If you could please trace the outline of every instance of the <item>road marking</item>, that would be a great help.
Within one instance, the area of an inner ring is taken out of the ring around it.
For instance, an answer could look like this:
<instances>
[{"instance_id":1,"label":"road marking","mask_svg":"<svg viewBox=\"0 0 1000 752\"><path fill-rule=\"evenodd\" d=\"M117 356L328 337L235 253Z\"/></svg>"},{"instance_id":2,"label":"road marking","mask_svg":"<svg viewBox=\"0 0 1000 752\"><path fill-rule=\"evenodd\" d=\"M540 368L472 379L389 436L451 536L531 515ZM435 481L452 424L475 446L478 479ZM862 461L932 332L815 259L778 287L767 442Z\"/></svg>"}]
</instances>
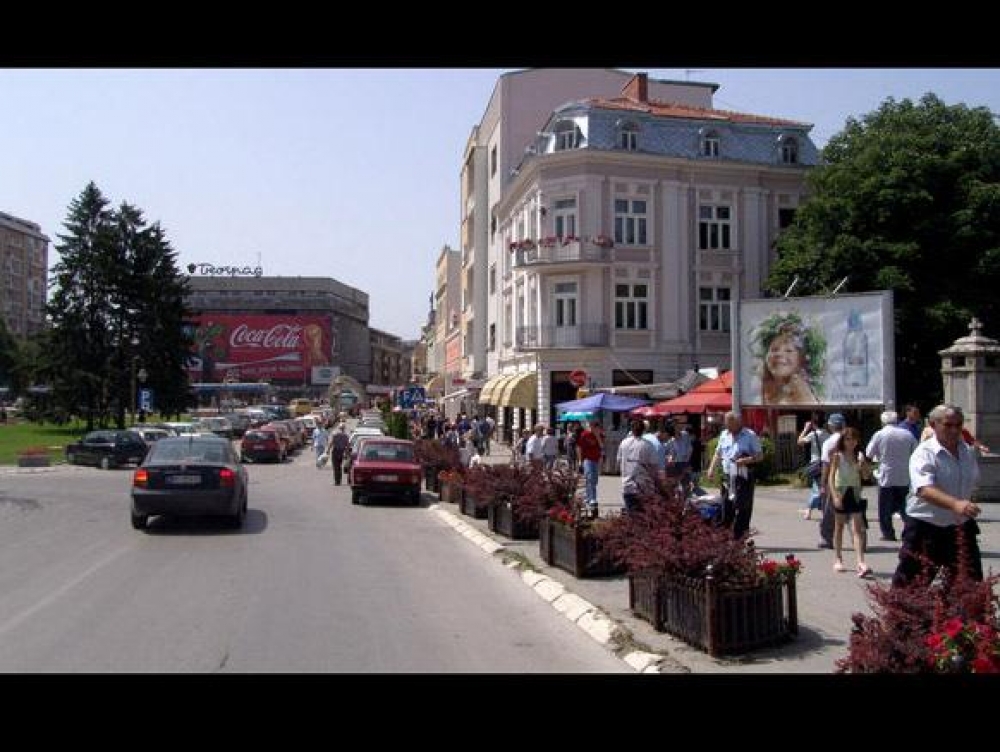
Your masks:
<instances>
[{"instance_id":1,"label":"road marking","mask_svg":"<svg viewBox=\"0 0 1000 752\"><path fill-rule=\"evenodd\" d=\"M100 569L108 565L115 559L132 549L134 545L130 544L122 547L106 556L34 604L0 625L0 636L4 635L53 602L64 595Z\"/></svg>"}]
</instances>

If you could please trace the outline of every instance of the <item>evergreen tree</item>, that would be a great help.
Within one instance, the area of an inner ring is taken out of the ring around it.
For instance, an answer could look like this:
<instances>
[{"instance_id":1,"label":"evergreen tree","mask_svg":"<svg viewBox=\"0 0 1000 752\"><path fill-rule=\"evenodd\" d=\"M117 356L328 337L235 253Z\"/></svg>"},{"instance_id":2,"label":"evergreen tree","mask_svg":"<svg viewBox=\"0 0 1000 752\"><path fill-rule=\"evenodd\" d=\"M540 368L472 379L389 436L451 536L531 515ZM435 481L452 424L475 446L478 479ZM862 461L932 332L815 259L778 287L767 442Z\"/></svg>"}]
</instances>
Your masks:
<instances>
[{"instance_id":1,"label":"evergreen tree","mask_svg":"<svg viewBox=\"0 0 1000 752\"><path fill-rule=\"evenodd\" d=\"M810 196L777 242L778 258L768 280L769 291L779 294L799 275L797 294L818 294L830 290L844 277L849 278L842 291L892 290L894 295L897 402L918 401L927 406L941 399L941 381L927 376L940 372L939 351L967 332L968 321L975 314L985 323L987 332L1000 326L1000 300L996 294L1000 280L1000 128L988 109L946 104L931 93L919 101L887 99L878 110L858 120L851 118L823 151L824 164L810 173Z\"/></svg>"}]
</instances>

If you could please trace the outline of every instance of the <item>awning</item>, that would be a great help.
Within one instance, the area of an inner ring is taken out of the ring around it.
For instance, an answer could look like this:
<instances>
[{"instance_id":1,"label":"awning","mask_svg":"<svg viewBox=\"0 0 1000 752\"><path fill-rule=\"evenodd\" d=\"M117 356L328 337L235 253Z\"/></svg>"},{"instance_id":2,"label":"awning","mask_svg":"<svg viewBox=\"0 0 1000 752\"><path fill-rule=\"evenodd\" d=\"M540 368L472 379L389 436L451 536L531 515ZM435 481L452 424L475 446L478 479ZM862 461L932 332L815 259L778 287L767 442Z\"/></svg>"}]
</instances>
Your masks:
<instances>
[{"instance_id":1,"label":"awning","mask_svg":"<svg viewBox=\"0 0 1000 752\"><path fill-rule=\"evenodd\" d=\"M496 405L502 392L502 386L515 376L508 374L502 374L493 377L486 381L481 390L478 400L480 404L485 404Z\"/></svg>"},{"instance_id":2,"label":"awning","mask_svg":"<svg viewBox=\"0 0 1000 752\"><path fill-rule=\"evenodd\" d=\"M443 392L444 383L444 379L443 375L436 375L426 383L425 388L427 394L433 393L440 394Z\"/></svg>"},{"instance_id":3,"label":"awning","mask_svg":"<svg viewBox=\"0 0 1000 752\"><path fill-rule=\"evenodd\" d=\"M518 374L509 379L504 385L497 406L530 409L537 409L537 373L532 371Z\"/></svg>"}]
</instances>

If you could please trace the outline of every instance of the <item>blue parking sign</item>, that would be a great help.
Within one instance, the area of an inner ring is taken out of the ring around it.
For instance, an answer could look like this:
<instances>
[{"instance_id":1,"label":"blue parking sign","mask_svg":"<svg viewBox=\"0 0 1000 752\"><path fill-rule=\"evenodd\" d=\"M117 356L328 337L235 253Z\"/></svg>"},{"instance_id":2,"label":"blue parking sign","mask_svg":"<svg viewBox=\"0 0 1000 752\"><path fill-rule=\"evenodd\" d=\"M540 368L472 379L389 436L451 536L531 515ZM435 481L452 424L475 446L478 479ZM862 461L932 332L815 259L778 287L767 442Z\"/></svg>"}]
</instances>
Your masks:
<instances>
[{"instance_id":1,"label":"blue parking sign","mask_svg":"<svg viewBox=\"0 0 1000 752\"><path fill-rule=\"evenodd\" d=\"M153 398L153 390L148 388L144 388L139 390L139 409L148 412L152 412Z\"/></svg>"}]
</instances>

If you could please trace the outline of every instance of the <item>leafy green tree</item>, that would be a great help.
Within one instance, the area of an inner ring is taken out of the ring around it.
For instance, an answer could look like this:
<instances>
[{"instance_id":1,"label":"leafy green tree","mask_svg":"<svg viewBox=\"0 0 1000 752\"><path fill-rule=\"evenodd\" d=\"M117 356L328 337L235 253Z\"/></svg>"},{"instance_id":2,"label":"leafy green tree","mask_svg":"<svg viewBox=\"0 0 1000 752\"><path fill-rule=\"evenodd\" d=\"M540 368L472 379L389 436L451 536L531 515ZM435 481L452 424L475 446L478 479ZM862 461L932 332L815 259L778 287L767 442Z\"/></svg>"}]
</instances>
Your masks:
<instances>
[{"instance_id":1,"label":"leafy green tree","mask_svg":"<svg viewBox=\"0 0 1000 752\"><path fill-rule=\"evenodd\" d=\"M894 294L897 401L937 402L941 395L939 350L966 333L970 318L977 315L989 329L1000 325L1000 309L1000 127L988 108L948 105L931 93L919 101L887 99L877 111L847 122L844 129L830 140L823 153L824 163L809 175L811 197L800 208L793 223L777 241L778 256L766 287L778 295L799 275L797 294L821 294L833 288L844 277L849 278L842 291L892 290Z\"/></svg>"},{"instance_id":2,"label":"leafy green tree","mask_svg":"<svg viewBox=\"0 0 1000 752\"><path fill-rule=\"evenodd\" d=\"M0 315L0 386L12 387L13 372L19 360L20 349L17 340L10 332L3 317Z\"/></svg>"}]
</instances>

